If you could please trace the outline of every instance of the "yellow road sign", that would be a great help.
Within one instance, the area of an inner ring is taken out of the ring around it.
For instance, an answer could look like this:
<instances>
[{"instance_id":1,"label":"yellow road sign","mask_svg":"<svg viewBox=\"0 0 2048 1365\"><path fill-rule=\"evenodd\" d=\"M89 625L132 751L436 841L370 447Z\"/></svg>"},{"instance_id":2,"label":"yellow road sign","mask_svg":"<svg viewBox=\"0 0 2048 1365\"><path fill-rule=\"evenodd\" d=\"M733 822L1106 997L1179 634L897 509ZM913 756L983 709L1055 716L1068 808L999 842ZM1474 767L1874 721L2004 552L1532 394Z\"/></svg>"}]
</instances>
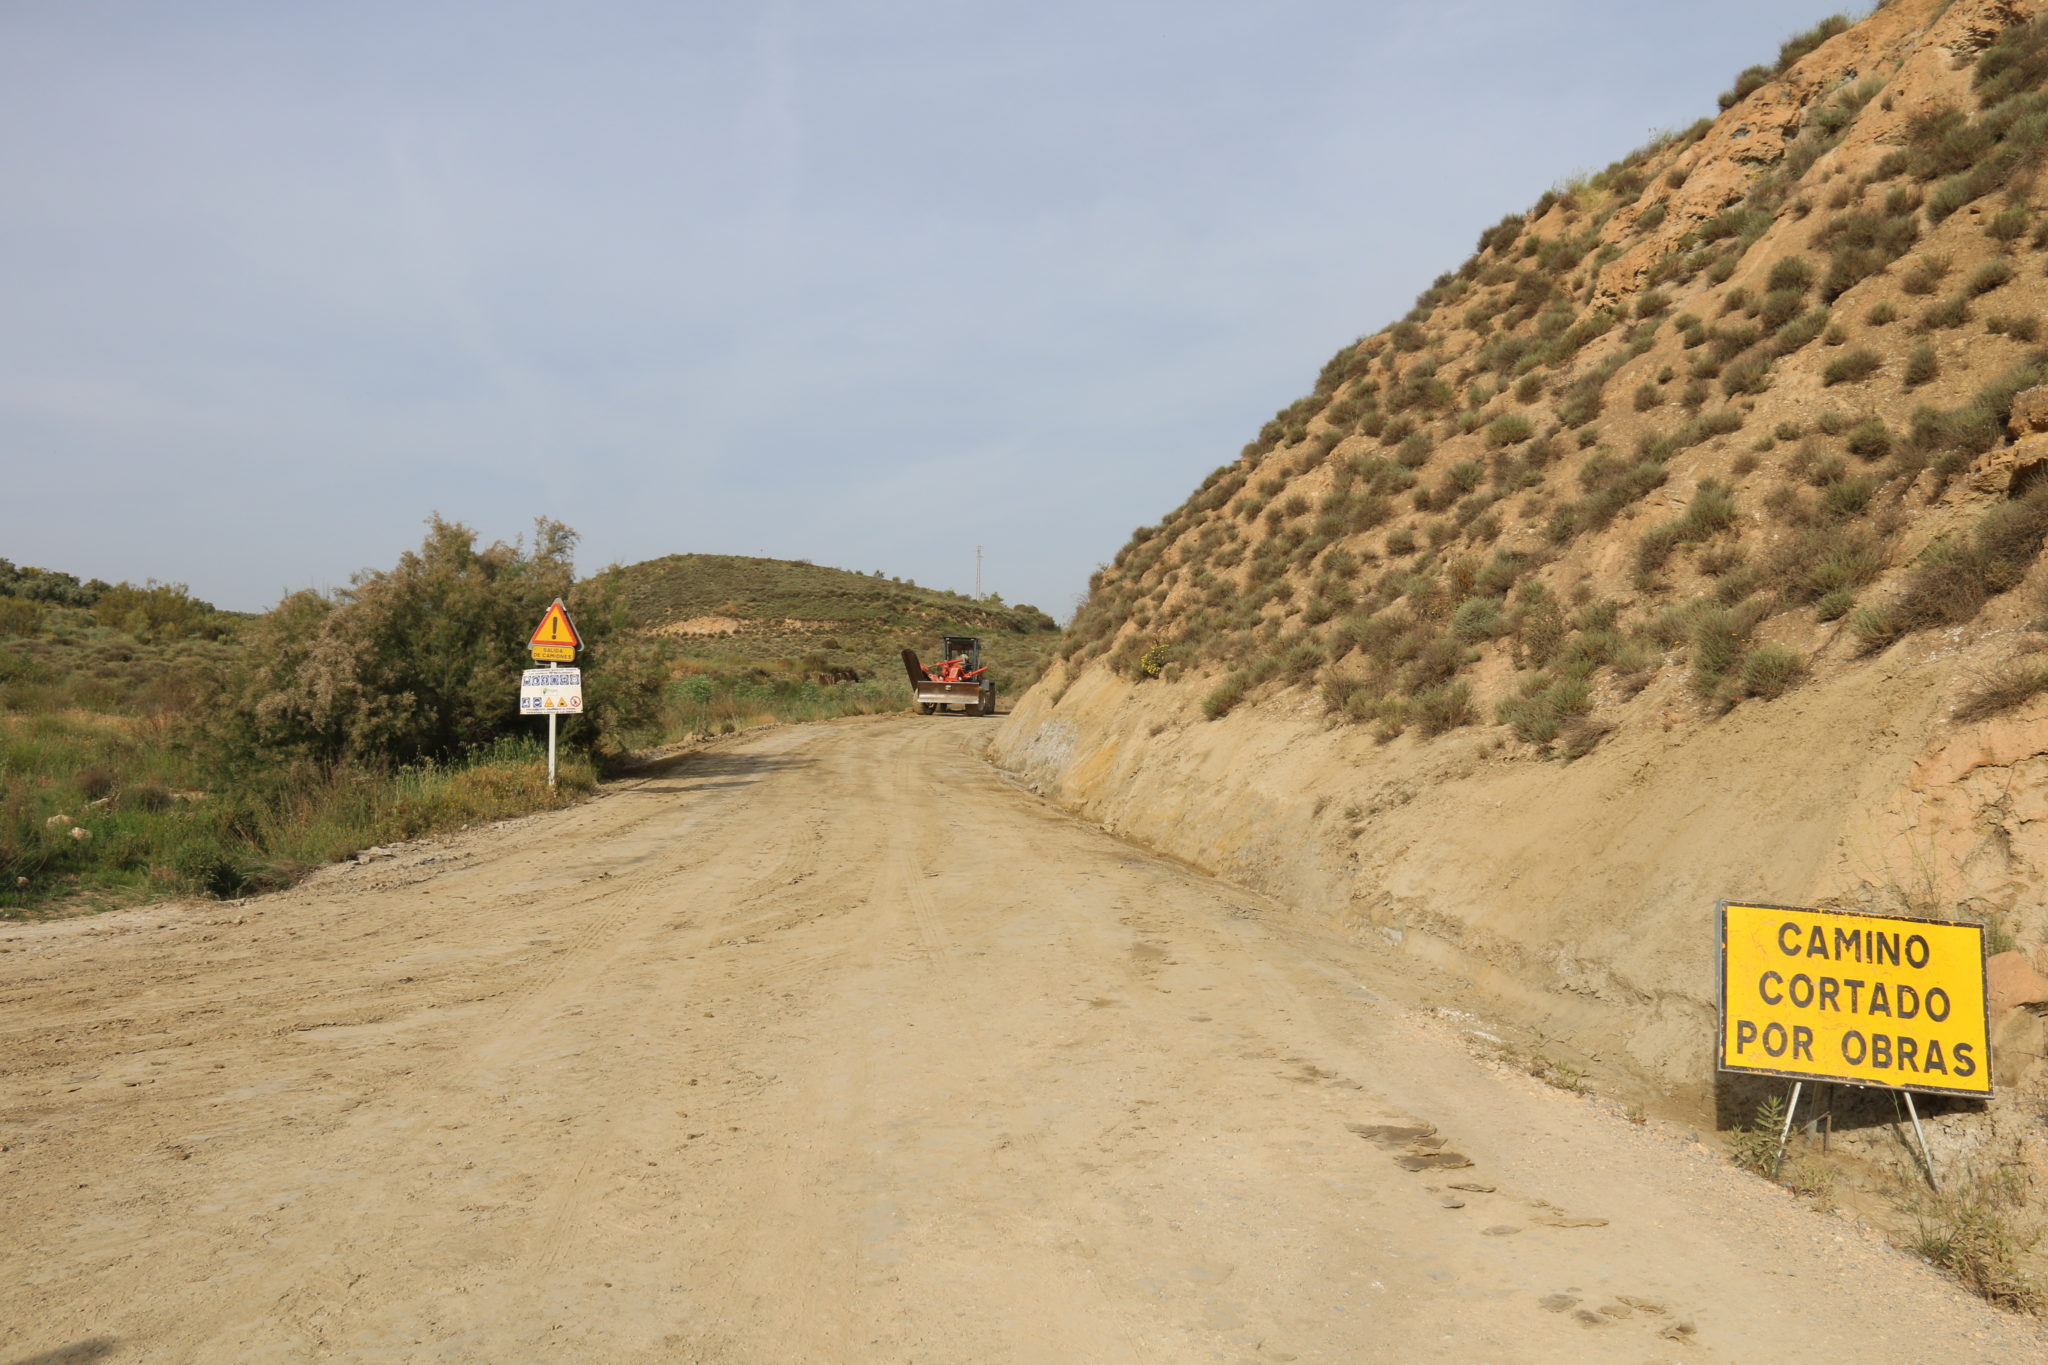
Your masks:
<instances>
[{"instance_id":1,"label":"yellow road sign","mask_svg":"<svg viewBox=\"0 0 2048 1365\"><path fill-rule=\"evenodd\" d=\"M531 636L529 643L533 646L565 646L573 650L581 645L580 636L571 620L561 599L557 598L550 606Z\"/></svg>"},{"instance_id":2,"label":"yellow road sign","mask_svg":"<svg viewBox=\"0 0 2048 1365\"><path fill-rule=\"evenodd\" d=\"M1937 1093L1985 1095L1992 1093L1982 931L1980 926L1833 911L1723 902L1721 906L1720 1065L1723 1070Z\"/></svg>"},{"instance_id":3,"label":"yellow road sign","mask_svg":"<svg viewBox=\"0 0 2048 1365\"><path fill-rule=\"evenodd\" d=\"M536 644L530 646L530 652L533 658L540 661L572 662L576 655L576 647L568 645Z\"/></svg>"}]
</instances>

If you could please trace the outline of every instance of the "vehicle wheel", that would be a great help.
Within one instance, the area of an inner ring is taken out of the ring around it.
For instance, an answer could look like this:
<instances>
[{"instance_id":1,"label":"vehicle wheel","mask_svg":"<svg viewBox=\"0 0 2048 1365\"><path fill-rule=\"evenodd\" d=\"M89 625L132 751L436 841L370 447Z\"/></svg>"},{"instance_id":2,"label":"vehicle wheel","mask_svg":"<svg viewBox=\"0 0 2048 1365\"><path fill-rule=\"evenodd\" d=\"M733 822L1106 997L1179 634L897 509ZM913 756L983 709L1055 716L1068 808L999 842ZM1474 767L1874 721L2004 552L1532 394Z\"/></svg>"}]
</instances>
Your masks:
<instances>
[{"instance_id":1,"label":"vehicle wheel","mask_svg":"<svg viewBox=\"0 0 2048 1365\"><path fill-rule=\"evenodd\" d=\"M918 703L918 709L921 714L928 715L933 714L936 709L936 705L932 703Z\"/></svg>"}]
</instances>

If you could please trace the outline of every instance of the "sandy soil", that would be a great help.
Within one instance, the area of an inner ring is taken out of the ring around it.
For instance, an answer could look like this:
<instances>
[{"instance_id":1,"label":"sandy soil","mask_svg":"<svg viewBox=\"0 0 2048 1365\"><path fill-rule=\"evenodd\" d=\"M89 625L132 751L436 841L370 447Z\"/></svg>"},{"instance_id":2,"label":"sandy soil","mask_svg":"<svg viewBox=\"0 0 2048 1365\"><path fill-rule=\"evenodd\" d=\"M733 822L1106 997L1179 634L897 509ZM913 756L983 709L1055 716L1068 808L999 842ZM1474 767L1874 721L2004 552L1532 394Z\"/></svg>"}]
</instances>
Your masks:
<instances>
[{"instance_id":1,"label":"sandy soil","mask_svg":"<svg viewBox=\"0 0 2048 1365\"><path fill-rule=\"evenodd\" d=\"M763 731L678 759L587 804L328 871L297 891L239 905L174 906L0 932L0 1360L810 1362L2038 1360L2044 1341L1842 1220L1811 1213L1678 1134L1475 1061L1440 1026L1391 1002L1395 960L1310 935L1262 900L1120 843L1016 789L978 759L987 723L909 718Z\"/></svg>"}]
</instances>

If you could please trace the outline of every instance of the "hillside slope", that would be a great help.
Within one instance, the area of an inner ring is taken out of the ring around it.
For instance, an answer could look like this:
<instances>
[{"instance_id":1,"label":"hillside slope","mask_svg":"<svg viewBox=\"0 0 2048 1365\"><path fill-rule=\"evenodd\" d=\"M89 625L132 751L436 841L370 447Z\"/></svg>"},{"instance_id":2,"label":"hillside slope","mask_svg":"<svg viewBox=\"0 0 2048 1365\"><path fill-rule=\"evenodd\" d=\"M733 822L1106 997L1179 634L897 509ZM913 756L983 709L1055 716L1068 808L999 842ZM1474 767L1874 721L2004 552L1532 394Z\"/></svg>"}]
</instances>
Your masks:
<instances>
[{"instance_id":1,"label":"hillside slope","mask_svg":"<svg viewBox=\"0 0 2048 1365\"><path fill-rule=\"evenodd\" d=\"M1720 113L1505 217L1398 322L1339 351L1313 387L1158 526L1142 528L1095 580L1058 663L998 736L995 757L1065 803L1154 846L1279 894L1349 932L1378 932L1463 980L1469 996L1622 1084L1712 1104L1713 906L1721 897L1864 906L1983 922L1993 944L2047 963L2048 761L2048 578L2035 562L2048 526L2048 402L2014 398L2048 379L2042 312L2048 308L2048 26L2016 0L1894 0L1860 22L1829 21L1738 78ZM1983 1145L2040 1095L2041 1019L2007 999L1999 1024L2012 1105L1953 1142Z\"/></svg>"}]
</instances>

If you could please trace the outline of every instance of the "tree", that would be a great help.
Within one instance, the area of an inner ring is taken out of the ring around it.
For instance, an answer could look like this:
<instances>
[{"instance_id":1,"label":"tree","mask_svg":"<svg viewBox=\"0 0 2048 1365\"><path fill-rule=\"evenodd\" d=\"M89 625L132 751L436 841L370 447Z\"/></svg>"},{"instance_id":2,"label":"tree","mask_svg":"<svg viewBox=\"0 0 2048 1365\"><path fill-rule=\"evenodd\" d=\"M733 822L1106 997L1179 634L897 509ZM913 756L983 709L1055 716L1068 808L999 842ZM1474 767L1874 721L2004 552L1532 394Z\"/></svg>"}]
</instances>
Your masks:
<instances>
[{"instance_id":1,"label":"tree","mask_svg":"<svg viewBox=\"0 0 2048 1365\"><path fill-rule=\"evenodd\" d=\"M234 710L238 733L256 746L332 762L383 764L447 758L521 728L514 692L531 630L554 597L572 599L574 531L556 520L537 519L532 539L478 547L474 530L434 515L421 547L405 553L393 569L359 573L346 590L292 593L248 629L249 661ZM598 591L590 619L580 620L594 681L616 668L621 675L590 690L591 723L580 727L585 743L623 736L647 720L660 682L650 650L622 637L623 616Z\"/></svg>"}]
</instances>

